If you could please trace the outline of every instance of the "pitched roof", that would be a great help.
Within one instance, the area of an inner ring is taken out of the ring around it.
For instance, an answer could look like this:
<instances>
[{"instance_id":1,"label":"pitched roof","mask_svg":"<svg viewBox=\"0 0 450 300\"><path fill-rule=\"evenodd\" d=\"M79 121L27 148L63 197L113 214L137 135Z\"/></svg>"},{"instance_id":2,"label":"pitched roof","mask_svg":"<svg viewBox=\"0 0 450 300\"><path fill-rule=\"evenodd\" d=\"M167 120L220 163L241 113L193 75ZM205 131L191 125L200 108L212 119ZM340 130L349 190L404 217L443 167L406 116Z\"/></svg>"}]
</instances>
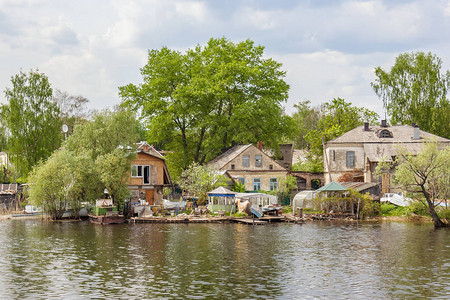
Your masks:
<instances>
[{"instance_id":1,"label":"pitched roof","mask_svg":"<svg viewBox=\"0 0 450 300\"><path fill-rule=\"evenodd\" d=\"M238 145L231 148L215 158L206 164L210 166L217 169L220 169L230 161L247 149L253 145L251 144L247 144L249 145Z\"/></svg>"},{"instance_id":2,"label":"pitched roof","mask_svg":"<svg viewBox=\"0 0 450 300\"><path fill-rule=\"evenodd\" d=\"M360 126L353 129L332 140L327 142L327 144L352 143L422 143L426 139L430 139L439 142L450 143L450 140L427 132L419 129L420 139L414 139L414 133L415 127L408 125L393 125L385 127L378 125L370 125L368 131L364 131L364 126ZM383 130L388 130L392 135L392 137L382 138L384 137L379 137L379 133Z\"/></svg>"},{"instance_id":3,"label":"pitched roof","mask_svg":"<svg viewBox=\"0 0 450 300\"><path fill-rule=\"evenodd\" d=\"M338 183L332 181L328 184L316 190L317 191L323 192L332 191L345 191L349 189L345 187Z\"/></svg>"},{"instance_id":4,"label":"pitched roof","mask_svg":"<svg viewBox=\"0 0 450 300\"><path fill-rule=\"evenodd\" d=\"M208 192L208 195L211 196L235 196L236 193L224 187L218 187L212 191Z\"/></svg>"}]
</instances>

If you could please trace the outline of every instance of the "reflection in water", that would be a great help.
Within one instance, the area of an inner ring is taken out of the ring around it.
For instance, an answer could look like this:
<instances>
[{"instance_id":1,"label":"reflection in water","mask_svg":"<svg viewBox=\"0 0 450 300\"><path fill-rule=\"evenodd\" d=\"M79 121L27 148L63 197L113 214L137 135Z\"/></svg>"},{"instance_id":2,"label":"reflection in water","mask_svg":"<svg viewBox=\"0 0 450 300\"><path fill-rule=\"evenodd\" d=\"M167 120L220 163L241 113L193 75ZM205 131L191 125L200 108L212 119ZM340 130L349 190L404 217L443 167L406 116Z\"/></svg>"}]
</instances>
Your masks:
<instances>
[{"instance_id":1,"label":"reflection in water","mask_svg":"<svg viewBox=\"0 0 450 300\"><path fill-rule=\"evenodd\" d=\"M51 222L27 220L10 220L0 222L0 298L222 298L365 298L369 296L379 298L397 298L426 297L445 298L450 292L450 230L435 230L431 224L387 223L310 223L302 225L281 224L255 227L237 224L146 224L107 226L92 225L87 222Z\"/></svg>"}]
</instances>

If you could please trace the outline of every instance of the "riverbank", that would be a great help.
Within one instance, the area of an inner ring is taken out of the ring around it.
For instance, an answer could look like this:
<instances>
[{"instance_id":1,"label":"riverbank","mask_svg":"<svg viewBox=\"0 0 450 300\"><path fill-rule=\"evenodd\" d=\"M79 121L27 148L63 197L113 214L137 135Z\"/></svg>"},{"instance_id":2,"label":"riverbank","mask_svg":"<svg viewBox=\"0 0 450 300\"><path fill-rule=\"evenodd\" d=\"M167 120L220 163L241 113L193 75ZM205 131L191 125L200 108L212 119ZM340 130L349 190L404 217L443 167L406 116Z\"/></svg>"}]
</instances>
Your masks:
<instances>
[{"instance_id":1,"label":"riverbank","mask_svg":"<svg viewBox=\"0 0 450 300\"><path fill-rule=\"evenodd\" d=\"M289 213L279 216L265 216L256 220L255 224L266 224L278 222L285 222L295 224L307 222L334 221L359 222L357 221L373 222L386 221L391 222L433 223L430 217L416 215L414 214L410 216L378 216L367 218L363 220L359 220L352 214L335 213L327 214L303 214L302 218L297 217ZM176 216L140 217L133 217L127 220L127 222L132 224L137 223L234 223L253 224L253 219L249 217L217 216L208 215L198 216L183 214ZM10 219L19 220L42 219L40 220L49 219L47 215L43 214L8 214L6 215L0 215L0 220L6 220ZM79 221L77 220L65 219L62 221Z\"/></svg>"}]
</instances>

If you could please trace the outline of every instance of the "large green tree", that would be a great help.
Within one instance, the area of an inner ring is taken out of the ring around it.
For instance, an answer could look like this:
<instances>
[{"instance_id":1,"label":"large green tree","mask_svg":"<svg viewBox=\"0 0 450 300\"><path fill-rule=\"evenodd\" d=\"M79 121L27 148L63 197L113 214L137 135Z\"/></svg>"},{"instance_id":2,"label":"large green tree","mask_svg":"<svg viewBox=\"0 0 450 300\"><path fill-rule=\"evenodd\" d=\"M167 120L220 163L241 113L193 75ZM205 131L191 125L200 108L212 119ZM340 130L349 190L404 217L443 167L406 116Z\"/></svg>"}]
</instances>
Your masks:
<instances>
[{"instance_id":1,"label":"large green tree","mask_svg":"<svg viewBox=\"0 0 450 300\"><path fill-rule=\"evenodd\" d=\"M322 140L326 142L335 138L361 125L365 122L373 123L378 119L378 115L374 112L368 109L354 106L350 103L341 98L334 98L332 101L322 104L320 111L320 118L316 130L311 130L306 134L305 139L310 147L312 153L318 156L322 156Z\"/></svg>"},{"instance_id":2,"label":"large green tree","mask_svg":"<svg viewBox=\"0 0 450 300\"><path fill-rule=\"evenodd\" d=\"M21 72L11 78L12 88L6 88L5 92L6 100L9 102L1 107L2 118L8 132L7 147L8 153L10 160L15 166L21 176L26 176L29 172L39 161L47 159L55 149L59 147L62 139L61 130L61 122L59 118L59 111L57 106L52 100L52 90L49 80L45 74L33 70L28 73Z\"/></svg>"},{"instance_id":3,"label":"large green tree","mask_svg":"<svg viewBox=\"0 0 450 300\"><path fill-rule=\"evenodd\" d=\"M450 112L448 93L450 85L450 70L441 73L442 62L440 58L430 53L418 52L400 54L396 59L390 71L386 71L379 67L375 68L376 79L372 86L377 95L382 99L384 106L387 110L392 124L409 124L413 122L417 123L423 130L448 138L450 138L450 127L448 119Z\"/></svg>"},{"instance_id":4,"label":"large green tree","mask_svg":"<svg viewBox=\"0 0 450 300\"><path fill-rule=\"evenodd\" d=\"M279 140L291 133L293 122L284 112L282 105L287 99L289 87L284 80L285 73L281 68L281 64L272 59L263 57L264 46L255 46L251 40L235 43L225 38L212 39L204 46L198 46L183 53L163 47L159 50L151 50L148 54L148 62L141 70L144 83L137 85L131 84L119 88L123 104L139 111L148 125L148 141L172 151L169 155L169 164L173 167L174 175L178 174L192 162L204 163L230 147L240 143L254 143L260 140L267 146L276 149Z\"/></svg>"},{"instance_id":5,"label":"large green tree","mask_svg":"<svg viewBox=\"0 0 450 300\"><path fill-rule=\"evenodd\" d=\"M295 144L296 148L300 149L304 149L308 147L308 143L304 136L310 131L319 129L318 128L320 117L320 107L312 107L310 101L303 101L293 105L296 110L293 114L292 117L296 125L296 129Z\"/></svg>"},{"instance_id":6,"label":"large green tree","mask_svg":"<svg viewBox=\"0 0 450 300\"><path fill-rule=\"evenodd\" d=\"M42 206L54 219L61 218L63 212L70 206L76 211L81 201L92 202L103 194L104 189L107 188L115 203L121 206L129 194L126 187L128 175L130 171L130 161L134 156L136 143L138 139L138 129L139 125L133 112L121 109L115 112L105 111L95 114L92 120L76 125L73 134L68 137L62 148L58 150L44 163L34 169L29 179L30 185L30 200L33 204Z\"/></svg>"}]
</instances>

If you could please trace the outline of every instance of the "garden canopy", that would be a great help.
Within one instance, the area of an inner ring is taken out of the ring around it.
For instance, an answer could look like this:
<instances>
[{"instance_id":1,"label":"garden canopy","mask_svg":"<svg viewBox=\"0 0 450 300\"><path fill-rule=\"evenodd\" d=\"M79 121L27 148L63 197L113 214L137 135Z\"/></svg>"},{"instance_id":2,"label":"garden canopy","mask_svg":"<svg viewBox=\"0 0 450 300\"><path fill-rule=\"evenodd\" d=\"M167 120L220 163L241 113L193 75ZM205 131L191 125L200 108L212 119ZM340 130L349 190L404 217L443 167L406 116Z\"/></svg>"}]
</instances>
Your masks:
<instances>
[{"instance_id":1,"label":"garden canopy","mask_svg":"<svg viewBox=\"0 0 450 300\"><path fill-rule=\"evenodd\" d=\"M316 191L321 192L329 192L342 191L346 191L349 189L340 184L335 182L330 182L330 183L316 190Z\"/></svg>"}]
</instances>

